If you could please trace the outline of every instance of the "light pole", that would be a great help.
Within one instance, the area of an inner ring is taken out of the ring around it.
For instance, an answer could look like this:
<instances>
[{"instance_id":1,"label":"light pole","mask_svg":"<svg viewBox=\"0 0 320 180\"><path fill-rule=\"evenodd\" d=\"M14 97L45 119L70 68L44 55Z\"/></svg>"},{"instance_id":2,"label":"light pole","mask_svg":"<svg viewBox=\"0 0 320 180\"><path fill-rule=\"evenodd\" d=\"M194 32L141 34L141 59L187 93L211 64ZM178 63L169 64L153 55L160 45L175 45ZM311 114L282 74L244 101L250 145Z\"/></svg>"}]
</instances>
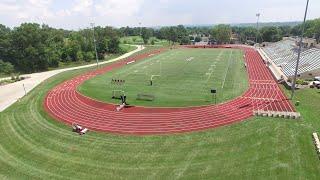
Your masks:
<instances>
[{"instance_id":1,"label":"light pole","mask_svg":"<svg viewBox=\"0 0 320 180\"><path fill-rule=\"evenodd\" d=\"M302 30L299 43L299 47L297 60L295 70L295 72L291 88L292 92L291 90L291 101L294 97L294 95L296 87L296 83L298 72L299 65L301 53L303 40L303 37L305 29L305 24L308 10L309 0L307 0L304 16L304 22L303 20Z\"/></svg>"},{"instance_id":2,"label":"light pole","mask_svg":"<svg viewBox=\"0 0 320 180\"><path fill-rule=\"evenodd\" d=\"M99 65L99 61L98 56L96 43L95 34L95 24L94 23L90 23L91 27L92 25L93 33L93 38L94 42L95 54L96 58L97 68Z\"/></svg>"},{"instance_id":3,"label":"light pole","mask_svg":"<svg viewBox=\"0 0 320 180\"><path fill-rule=\"evenodd\" d=\"M141 24L143 23L139 22L140 32L140 38L142 38L142 28ZM141 45L142 47L142 44Z\"/></svg>"},{"instance_id":4,"label":"light pole","mask_svg":"<svg viewBox=\"0 0 320 180\"><path fill-rule=\"evenodd\" d=\"M262 14L258 13L256 15L257 19L257 23L256 26L257 30L256 39L256 45L258 42L259 28L259 23L260 15Z\"/></svg>"}]
</instances>

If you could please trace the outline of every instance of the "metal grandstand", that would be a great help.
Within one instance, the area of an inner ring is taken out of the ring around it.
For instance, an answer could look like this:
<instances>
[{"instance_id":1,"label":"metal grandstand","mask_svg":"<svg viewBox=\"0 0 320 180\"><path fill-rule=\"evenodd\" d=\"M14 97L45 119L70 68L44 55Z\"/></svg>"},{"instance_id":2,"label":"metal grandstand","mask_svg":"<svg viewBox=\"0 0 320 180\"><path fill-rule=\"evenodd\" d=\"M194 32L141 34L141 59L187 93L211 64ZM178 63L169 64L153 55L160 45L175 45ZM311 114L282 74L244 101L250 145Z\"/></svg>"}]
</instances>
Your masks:
<instances>
[{"instance_id":1,"label":"metal grandstand","mask_svg":"<svg viewBox=\"0 0 320 180\"><path fill-rule=\"evenodd\" d=\"M298 48L294 39L289 38L269 45L263 48L264 53L268 58L270 60L278 67L281 69L285 76L289 78L293 77L295 72L295 67L298 54L297 49ZM320 49L316 48L304 48L301 54L301 58L298 70L298 75L303 77L316 76L320 74Z\"/></svg>"}]
</instances>

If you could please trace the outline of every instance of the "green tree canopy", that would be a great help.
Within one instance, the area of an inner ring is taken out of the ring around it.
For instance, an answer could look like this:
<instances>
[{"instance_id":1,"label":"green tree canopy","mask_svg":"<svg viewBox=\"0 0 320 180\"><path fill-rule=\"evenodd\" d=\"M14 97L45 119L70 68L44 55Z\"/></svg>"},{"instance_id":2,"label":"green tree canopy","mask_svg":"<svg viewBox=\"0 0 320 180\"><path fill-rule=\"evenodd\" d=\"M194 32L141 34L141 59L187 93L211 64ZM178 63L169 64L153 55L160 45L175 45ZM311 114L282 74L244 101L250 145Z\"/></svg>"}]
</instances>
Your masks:
<instances>
[{"instance_id":1,"label":"green tree canopy","mask_svg":"<svg viewBox=\"0 0 320 180\"><path fill-rule=\"evenodd\" d=\"M217 44L222 44L229 43L231 38L232 33L232 29L231 29L230 25L220 24L221 25L214 26L214 28L212 30L211 34L213 39L214 39L219 43Z\"/></svg>"},{"instance_id":2,"label":"green tree canopy","mask_svg":"<svg viewBox=\"0 0 320 180\"><path fill-rule=\"evenodd\" d=\"M146 28L142 28L141 34L144 44L147 44L150 37L151 39L152 36L152 31L151 30Z\"/></svg>"},{"instance_id":3,"label":"green tree canopy","mask_svg":"<svg viewBox=\"0 0 320 180\"><path fill-rule=\"evenodd\" d=\"M14 66L10 63L9 62L5 62L2 60L0 60L0 74L10 74L14 72Z\"/></svg>"},{"instance_id":4,"label":"green tree canopy","mask_svg":"<svg viewBox=\"0 0 320 180\"><path fill-rule=\"evenodd\" d=\"M270 42L274 42L278 41L282 39L281 31L278 27L268 26L269 27L265 27L261 28L260 32L261 34L262 41Z\"/></svg>"}]
</instances>

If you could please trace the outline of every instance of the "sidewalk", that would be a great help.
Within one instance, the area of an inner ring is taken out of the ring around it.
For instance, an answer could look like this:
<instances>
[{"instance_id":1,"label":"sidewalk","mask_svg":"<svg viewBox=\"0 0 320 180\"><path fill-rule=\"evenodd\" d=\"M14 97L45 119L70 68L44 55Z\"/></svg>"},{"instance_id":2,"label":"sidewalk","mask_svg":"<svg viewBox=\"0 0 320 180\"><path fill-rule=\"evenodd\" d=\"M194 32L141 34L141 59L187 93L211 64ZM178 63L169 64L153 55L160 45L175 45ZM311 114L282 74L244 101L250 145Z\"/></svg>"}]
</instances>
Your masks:
<instances>
[{"instance_id":1,"label":"sidewalk","mask_svg":"<svg viewBox=\"0 0 320 180\"><path fill-rule=\"evenodd\" d=\"M0 112L4 111L7 108L13 104L19 99L23 97L25 94L29 92L42 82L47 79L62 72L79 69L96 66L95 62L94 64L70 68L62 69L61 69L39 73L20 75L24 77L28 77L27 79L13 83L2 86L0 86ZM137 49L128 53L125 54L117 58L107 61L99 63L100 64L104 64L117 61L125 58L131 56L131 55L144 49L145 47L141 46L137 46Z\"/></svg>"}]
</instances>

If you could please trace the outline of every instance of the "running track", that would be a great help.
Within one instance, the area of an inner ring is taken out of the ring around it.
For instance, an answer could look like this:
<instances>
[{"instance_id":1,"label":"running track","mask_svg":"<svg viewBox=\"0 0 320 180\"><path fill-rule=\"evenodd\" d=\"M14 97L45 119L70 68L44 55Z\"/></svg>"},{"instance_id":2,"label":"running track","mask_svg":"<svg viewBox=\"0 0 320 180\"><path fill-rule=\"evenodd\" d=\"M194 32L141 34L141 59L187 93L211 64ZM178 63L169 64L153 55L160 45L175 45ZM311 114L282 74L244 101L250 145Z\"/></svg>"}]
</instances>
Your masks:
<instances>
[{"instance_id":1,"label":"running track","mask_svg":"<svg viewBox=\"0 0 320 180\"><path fill-rule=\"evenodd\" d=\"M116 107L115 105L99 102L84 96L77 92L76 88L85 81L98 75L126 65L126 63L134 60L138 61L157 54L161 53L164 49L151 52L133 57L128 58L100 69L78 76L57 86L48 93L44 101L44 105L47 112L53 117L67 124L77 123L91 130L122 134L146 135L178 133L196 131L222 126L245 120L253 116L253 111L256 110L291 112L295 111L293 107L287 99L276 82L257 51L249 47L237 46L231 47L241 49L245 52L245 58L249 80L249 89L241 96L231 101L222 104L199 107L179 108L153 108L133 107L127 108L119 112L115 111ZM187 47L191 49L196 47Z\"/></svg>"}]
</instances>

